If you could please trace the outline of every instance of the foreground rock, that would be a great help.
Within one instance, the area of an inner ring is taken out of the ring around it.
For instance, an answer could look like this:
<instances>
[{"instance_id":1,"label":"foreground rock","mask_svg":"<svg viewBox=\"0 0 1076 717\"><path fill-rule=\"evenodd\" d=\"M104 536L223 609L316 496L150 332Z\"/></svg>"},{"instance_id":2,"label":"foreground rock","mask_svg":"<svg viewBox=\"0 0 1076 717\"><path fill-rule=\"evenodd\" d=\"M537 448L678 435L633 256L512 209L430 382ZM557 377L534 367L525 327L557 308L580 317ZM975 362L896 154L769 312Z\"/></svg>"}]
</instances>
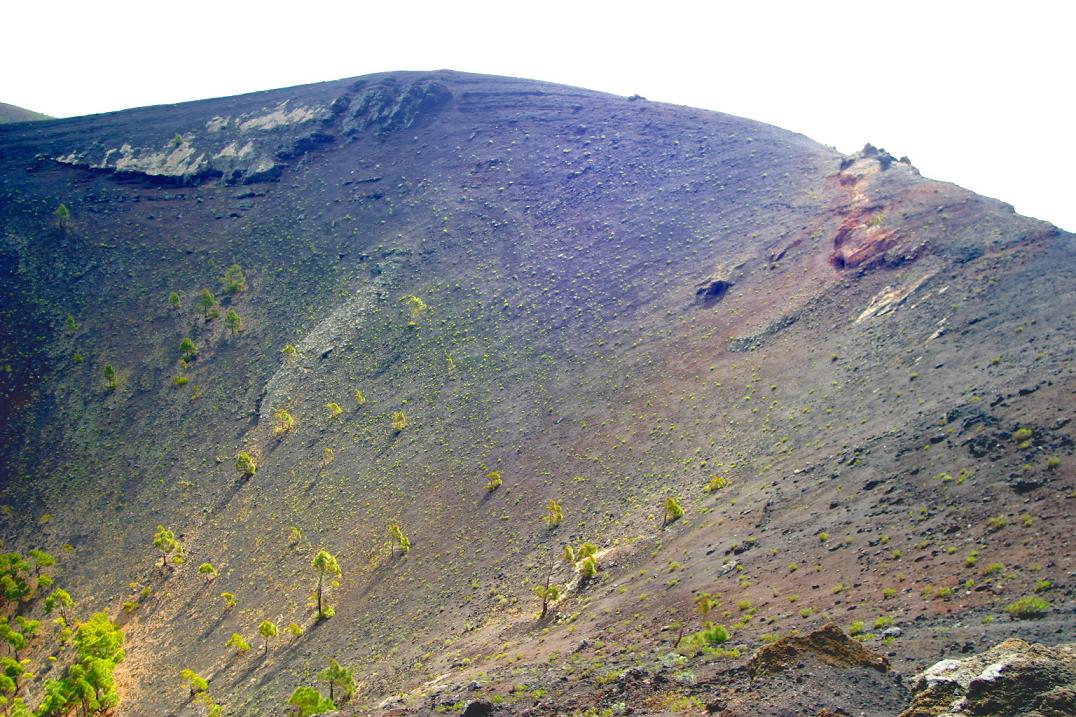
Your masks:
<instances>
[{"instance_id":1,"label":"foreground rock","mask_svg":"<svg viewBox=\"0 0 1076 717\"><path fill-rule=\"evenodd\" d=\"M805 636L786 637L759 649L748 664L753 678L786 670L808 659L816 660L822 664L837 667L868 667L882 672L889 671L889 663L885 658L867 649L859 642L849 637L837 626L831 623Z\"/></svg>"},{"instance_id":2,"label":"foreground rock","mask_svg":"<svg viewBox=\"0 0 1076 717\"><path fill-rule=\"evenodd\" d=\"M1008 639L983 653L963 660L949 659L940 661L916 677L915 686L916 694L911 706L899 717L954 717L988 715L1003 717L1057 717L1076 714L1076 646L1070 644L1053 647L1030 643L1017 639Z\"/></svg>"}]
</instances>

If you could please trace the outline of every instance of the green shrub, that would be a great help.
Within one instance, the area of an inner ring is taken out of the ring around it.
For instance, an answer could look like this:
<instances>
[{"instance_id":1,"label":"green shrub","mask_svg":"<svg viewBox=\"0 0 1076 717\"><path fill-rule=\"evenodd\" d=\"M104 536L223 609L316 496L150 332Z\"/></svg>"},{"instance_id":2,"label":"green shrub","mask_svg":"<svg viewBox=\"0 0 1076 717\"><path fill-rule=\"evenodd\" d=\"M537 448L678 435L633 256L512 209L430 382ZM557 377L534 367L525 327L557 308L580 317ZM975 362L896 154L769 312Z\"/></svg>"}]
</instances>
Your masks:
<instances>
[{"instance_id":1,"label":"green shrub","mask_svg":"<svg viewBox=\"0 0 1076 717\"><path fill-rule=\"evenodd\" d=\"M1030 619L1042 617L1048 612L1050 608L1049 604L1045 599L1035 596L1025 596L1013 602L1004 609L1013 619Z\"/></svg>"},{"instance_id":2,"label":"green shrub","mask_svg":"<svg viewBox=\"0 0 1076 717\"><path fill-rule=\"evenodd\" d=\"M256 472L256 465L251 455L245 451L240 451L237 455L235 465L235 469L245 477L253 476Z\"/></svg>"},{"instance_id":3,"label":"green shrub","mask_svg":"<svg viewBox=\"0 0 1076 717\"><path fill-rule=\"evenodd\" d=\"M894 620L891 616L884 616L877 617L873 624L873 629L880 630L893 626Z\"/></svg>"},{"instance_id":4,"label":"green shrub","mask_svg":"<svg viewBox=\"0 0 1076 717\"><path fill-rule=\"evenodd\" d=\"M689 643L702 647L712 647L720 645L728 641L730 637L728 630L723 626L713 623L707 623L704 629L693 634L688 639Z\"/></svg>"},{"instance_id":5,"label":"green shrub","mask_svg":"<svg viewBox=\"0 0 1076 717\"><path fill-rule=\"evenodd\" d=\"M709 493L715 492L727 486L728 480L723 476L714 474L703 488L704 492Z\"/></svg>"}]
</instances>

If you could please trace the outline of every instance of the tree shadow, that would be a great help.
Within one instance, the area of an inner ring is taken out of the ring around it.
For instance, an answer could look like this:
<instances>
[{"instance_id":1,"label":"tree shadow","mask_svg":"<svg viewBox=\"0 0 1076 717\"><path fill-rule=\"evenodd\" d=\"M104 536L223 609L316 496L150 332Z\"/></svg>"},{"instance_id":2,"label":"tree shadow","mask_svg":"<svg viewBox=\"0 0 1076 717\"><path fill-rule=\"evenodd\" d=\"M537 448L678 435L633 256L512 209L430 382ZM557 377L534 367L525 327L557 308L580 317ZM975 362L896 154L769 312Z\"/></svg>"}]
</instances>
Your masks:
<instances>
[{"instance_id":1,"label":"tree shadow","mask_svg":"<svg viewBox=\"0 0 1076 717\"><path fill-rule=\"evenodd\" d=\"M208 625L201 635L201 639L205 640L221 626L227 617L228 613L227 611L223 611L217 618Z\"/></svg>"}]
</instances>

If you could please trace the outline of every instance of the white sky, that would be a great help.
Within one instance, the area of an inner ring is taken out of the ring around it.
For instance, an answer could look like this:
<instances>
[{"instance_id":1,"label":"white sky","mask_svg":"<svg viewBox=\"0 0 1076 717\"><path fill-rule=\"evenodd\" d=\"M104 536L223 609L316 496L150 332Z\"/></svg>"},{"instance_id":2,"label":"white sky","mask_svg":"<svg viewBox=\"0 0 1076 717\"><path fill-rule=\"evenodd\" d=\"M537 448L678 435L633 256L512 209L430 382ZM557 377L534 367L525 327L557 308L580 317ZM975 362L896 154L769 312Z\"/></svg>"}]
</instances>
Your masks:
<instances>
[{"instance_id":1,"label":"white sky","mask_svg":"<svg viewBox=\"0 0 1076 717\"><path fill-rule=\"evenodd\" d=\"M395 0L289 3L237 0L112 0L68 1L5 2L0 14L0 100L60 117L226 95L391 70L440 68L532 78L726 112L772 123L851 153L868 141L911 159L925 176L950 181L1011 203L1020 211L1076 232L1076 95L1076 3L1070 0L845 2L677 1L436 2Z\"/></svg>"}]
</instances>

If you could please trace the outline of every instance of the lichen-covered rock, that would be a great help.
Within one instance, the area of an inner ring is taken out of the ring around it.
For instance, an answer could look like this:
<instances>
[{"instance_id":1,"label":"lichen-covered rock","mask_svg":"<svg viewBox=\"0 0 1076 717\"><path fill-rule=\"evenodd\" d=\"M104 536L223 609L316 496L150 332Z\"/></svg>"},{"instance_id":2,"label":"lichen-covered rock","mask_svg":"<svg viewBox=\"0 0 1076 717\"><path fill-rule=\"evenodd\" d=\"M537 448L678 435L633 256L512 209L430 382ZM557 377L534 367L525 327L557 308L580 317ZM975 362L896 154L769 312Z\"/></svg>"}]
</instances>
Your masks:
<instances>
[{"instance_id":1,"label":"lichen-covered rock","mask_svg":"<svg viewBox=\"0 0 1076 717\"><path fill-rule=\"evenodd\" d=\"M899 717L1058 717L1076 714L1076 646L1070 644L1053 647L1030 643L1017 639L1009 639L978 655L962 660L952 659L942 660L915 677L916 695L911 705Z\"/></svg>"}]
</instances>

